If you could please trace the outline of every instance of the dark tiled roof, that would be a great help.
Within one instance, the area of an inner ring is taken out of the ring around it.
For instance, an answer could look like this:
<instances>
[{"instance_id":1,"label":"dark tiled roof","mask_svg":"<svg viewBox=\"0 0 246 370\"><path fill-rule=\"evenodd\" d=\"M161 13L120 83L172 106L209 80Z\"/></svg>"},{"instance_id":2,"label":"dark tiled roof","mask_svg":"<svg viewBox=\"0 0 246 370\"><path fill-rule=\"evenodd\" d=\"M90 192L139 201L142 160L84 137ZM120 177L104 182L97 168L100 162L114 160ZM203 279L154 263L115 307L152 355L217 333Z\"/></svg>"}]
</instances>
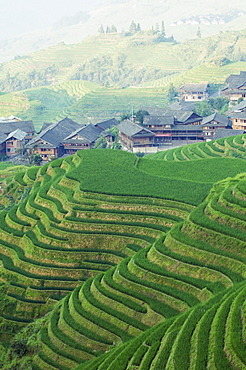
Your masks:
<instances>
[{"instance_id":1,"label":"dark tiled roof","mask_svg":"<svg viewBox=\"0 0 246 370\"><path fill-rule=\"evenodd\" d=\"M146 116L145 115L143 124L146 125L153 125L157 126L170 125L174 125L174 116L172 115L168 116Z\"/></svg>"},{"instance_id":2,"label":"dark tiled roof","mask_svg":"<svg viewBox=\"0 0 246 370\"><path fill-rule=\"evenodd\" d=\"M33 123L33 121L29 120L31 121L20 121L4 122L0 122L0 132L3 133L8 134L18 129L19 129L28 133L29 132L33 132L35 131Z\"/></svg>"},{"instance_id":3,"label":"dark tiled roof","mask_svg":"<svg viewBox=\"0 0 246 370\"><path fill-rule=\"evenodd\" d=\"M72 137L76 136L77 135L81 136L81 137L86 139L90 141L88 142L94 142L99 136L103 130L104 129L99 128L92 124L88 124L90 125L85 126L74 131L65 138L64 139L63 141L66 141L72 139Z\"/></svg>"},{"instance_id":4,"label":"dark tiled roof","mask_svg":"<svg viewBox=\"0 0 246 370\"><path fill-rule=\"evenodd\" d=\"M218 128L213 137L214 141L215 140L222 138L238 135L242 135L244 132L244 130L240 130L226 129Z\"/></svg>"},{"instance_id":5,"label":"dark tiled roof","mask_svg":"<svg viewBox=\"0 0 246 370\"><path fill-rule=\"evenodd\" d=\"M246 117L246 112L238 112L238 113L236 112L231 115L232 120L233 118L238 119L244 119L245 121Z\"/></svg>"},{"instance_id":6,"label":"dark tiled roof","mask_svg":"<svg viewBox=\"0 0 246 370\"><path fill-rule=\"evenodd\" d=\"M207 88L208 88L208 84L206 83L187 83L180 87L179 90L182 90L188 92L206 92Z\"/></svg>"},{"instance_id":7,"label":"dark tiled roof","mask_svg":"<svg viewBox=\"0 0 246 370\"><path fill-rule=\"evenodd\" d=\"M4 143L6 140L7 135L5 134L0 132L0 144Z\"/></svg>"},{"instance_id":8,"label":"dark tiled roof","mask_svg":"<svg viewBox=\"0 0 246 370\"><path fill-rule=\"evenodd\" d=\"M246 84L246 71L241 71L239 75L235 75L233 74L228 77L225 82L227 83L229 88L232 89L236 89Z\"/></svg>"},{"instance_id":9,"label":"dark tiled roof","mask_svg":"<svg viewBox=\"0 0 246 370\"><path fill-rule=\"evenodd\" d=\"M95 125L95 126L103 129L104 130L106 130L113 126L114 126L118 124L118 121L114 118L106 121L100 122L96 124Z\"/></svg>"},{"instance_id":10,"label":"dark tiled roof","mask_svg":"<svg viewBox=\"0 0 246 370\"><path fill-rule=\"evenodd\" d=\"M171 111L175 118L177 122L183 123L187 122L185 123L193 122L198 120L202 120L202 117L198 115L192 111L186 111L175 110Z\"/></svg>"},{"instance_id":11,"label":"dark tiled roof","mask_svg":"<svg viewBox=\"0 0 246 370\"><path fill-rule=\"evenodd\" d=\"M221 125L224 125L225 127L229 125L229 120L228 118L223 116L218 113L214 113L206 117L204 117L201 124L203 125L207 125L209 124L213 125L217 123ZM213 122L214 120L215 122L215 123Z\"/></svg>"},{"instance_id":12,"label":"dark tiled roof","mask_svg":"<svg viewBox=\"0 0 246 370\"><path fill-rule=\"evenodd\" d=\"M232 110L231 108L230 112L234 112L239 111L246 109L246 100L244 100L242 101L238 104L232 107Z\"/></svg>"},{"instance_id":13,"label":"dark tiled roof","mask_svg":"<svg viewBox=\"0 0 246 370\"><path fill-rule=\"evenodd\" d=\"M141 110L146 111L151 115L158 116L166 115L166 113L168 109L166 108L155 107L153 106L154 107L147 106L143 106L142 105Z\"/></svg>"},{"instance_id":14,"label":"dark tiled roof","mask_svg":"<svg viewBox=\"0 0 246 370\"><path fill-rule=\"evenodd\" d=\"M53 124L51 123L43 123L43 124L39 132L39 133L46 129L47 128L49 128L47 127Z\"/></svg>"},{"instance_id":15,"label":"dark tiled roof","mask_svg":"<svg viewBox=\"0 0 246 370\"><path fill-rule=\"evenodd\" d=\"M13 138L20 140L23 140L27 134L27 133L19 129L18 129L14 131L9 134L6 138L6 140L10 140L8 139Z\"/></svg>"},{"instance_id":16,"label":"dark tiled roof","mask_svg":"<svg viewBox=\"0 0 246 370\"><path fill-rule=\"evenodd\" d=\"M133 136L138 134L142 131L143 131L149 136L154 136L154 133L151 131L141 126L134 123L129 120L125 120L116 126L118 130L122 132L128 136Z\"/></svg>"},{"instance_id":17,"label":"dark tiled roof","mask_svg":"<svg viewBox=\"0 0 246 370\"><path fill-rule=\"evenodd\" d=\"M68 118L66 118L56 123L49 125L46 129L42 131L27 144L28 147L36 143L41 139L54 147L58 147L60 144L64 139L66 137L81 126L77 123Z\"/></svg>"},{"instance_id":18,"label":"dark tiled roof","mask_svg":"<svg viewBox=\"0 0 246 370\"><path fill-rule=\"evenodd\" d=\"M177 110L190 111L195 109L196 105L197 104L193 102L183 101L178 101L171 104L170 104L168 108L172 110Z\"/></svg>"}]
</instances>

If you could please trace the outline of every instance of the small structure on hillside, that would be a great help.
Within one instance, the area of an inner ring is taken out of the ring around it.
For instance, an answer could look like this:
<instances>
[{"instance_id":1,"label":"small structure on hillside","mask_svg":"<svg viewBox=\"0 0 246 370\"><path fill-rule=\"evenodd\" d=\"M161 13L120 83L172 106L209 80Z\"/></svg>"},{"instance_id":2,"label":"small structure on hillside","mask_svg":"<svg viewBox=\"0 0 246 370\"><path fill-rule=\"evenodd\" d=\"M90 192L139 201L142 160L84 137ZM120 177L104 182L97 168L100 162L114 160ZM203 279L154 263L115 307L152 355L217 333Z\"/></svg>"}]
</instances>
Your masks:
<instances>
[{"instance_id":1,"label":"small structure on hillside","mask_svg":"<svg viewBox=\"0 0 246 370\"><path fill-rule=\"evenodd\" d=\"M189 83L185 84L178 89L180 100L189 101L197 101L206 100L208 97L208 84L206 83Z\"/></svg>"},{"instance_id":2,"label":"small structure on hillside","mask_svg":"<svg viewBox=\"0 0 246 370\"><path fill-rule=\"evenodd\" d=\"M221 91L224 96L229 100L232 102L237 102L239 98L241 98L245 99L246 97L246 71L241 71L239 75L236 75L232 74L225 80L226 85Z\"/></svg>"},{"instance_id":3,"label":"small structure on hillside","mask_svg":"<svg viewBox=\"0 0 246 370\"><path fill-rule=\"evenodd\" d=\"M119 132L119 141L123 148L124 148L132 152L134 148L143 147L149 147L153 146L154 142L154 138L155 134L151 131L129 120L125 120L116 126Z\"/></svg>"},{"instance_id":4,"label":"small structure on hillside","mask_svg":"<svg viewBox=\"0 0 246 370\"><path fill-rule=\"evenodd\" d=\"M220 129L231 129L231 122L229 118L222 115L218 113L214 113L206 117L204 117L201 124L203 129L204 135L205 140L214 139L214 135L217 130Z\"/></svg>"}]
</instances>

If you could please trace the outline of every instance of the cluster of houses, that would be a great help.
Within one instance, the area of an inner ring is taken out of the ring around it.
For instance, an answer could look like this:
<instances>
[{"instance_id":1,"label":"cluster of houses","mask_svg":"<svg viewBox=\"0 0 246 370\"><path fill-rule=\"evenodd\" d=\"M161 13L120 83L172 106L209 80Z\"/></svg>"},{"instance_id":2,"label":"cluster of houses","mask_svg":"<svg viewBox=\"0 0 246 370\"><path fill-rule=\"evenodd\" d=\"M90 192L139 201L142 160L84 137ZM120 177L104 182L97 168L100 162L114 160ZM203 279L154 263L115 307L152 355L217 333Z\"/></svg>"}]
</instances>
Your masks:
<instances>
[{"instance_id":1,"label":"cluster of houses","mask_svg":"<svg viewBox=\"0 0 246 370\"><path fill-rule=\"evenodd\" d=\"M97 124L81 125L68 118L65 118L56 123L50 124L44 124L39 134L35 135L35 129L32 121L23 121L17 117L11 116L7 118L0 118L0 155L3 157L15 157L20 151L27 150L31 148L42 157L43 161L47 161L53 158L57 158L66 155L70 155L81 149L90 149L101 134L110 143L113 139L113 135L109 132L107 130L118 123L118 121L114 119L108 120Z\"/></svg>"},{"instance_id":2,"label":"cluster of houses","mask_svg":"<svg viewBox=\"0 0 246 370\"><path fill-rule=\"evenodd\" d=\"M103 137L110 146L115 139L109 129L114 126L118 129L118 139L123 149L135 152L141 151L146 152L156 151L160 147L170 144L183 144L200 141L207 141L239 134L246 132L246 73L241 71L239 75L230 75L226 81L226 85L221 92L232 104L231 109L226 117L216 113L207 117L203 117L194 112L195 103L208 99L208 84L203 83L197 84L193 83L185 84L179 88L179 101L172 104L167 108L147 107L141 107L145 113L142 125L138 124L134 118L125 120L120 123L114 118L95 124L81 125L68 118L52 124L44 124L40 132L36 136L33 121L23 121L19 118L14 116L0 118L0 156L14 157L21 150L31 148L42 157L43 161L47 161L53 158L74 154L79 150L92 148L99 137ZM243 100L238 104L234 105L241 98Z\"/></svg>"},{"instance_id":3,"label":"cluster of houses","mask_svg":"<svg viewBox=\"0 0 246 370\"><path fill-rule=\"evenodd\" d=\"M231 107L226 117L218 113L214 113L206 117L202 117L194 112L196 102L207 100L209 97L209 87L207 83L189 83L184 85L179 88L179 101L172 104L167 108L142 107L150 115L145 115L142 126L132 120L122 121L117 127L119 131L119 140L122 146L128 150L135 152L142 151L146 152L155 151L157 147L162 147L166 144L171 144L182 145L189 143L200 141L207 141L242 134L246 131L246 72L240 72L240 75L231 75L225 80L226 84L220 93L231 103ZM243 100L238 104L236 104L241 98Z\"/></svg>"}]
</instances>

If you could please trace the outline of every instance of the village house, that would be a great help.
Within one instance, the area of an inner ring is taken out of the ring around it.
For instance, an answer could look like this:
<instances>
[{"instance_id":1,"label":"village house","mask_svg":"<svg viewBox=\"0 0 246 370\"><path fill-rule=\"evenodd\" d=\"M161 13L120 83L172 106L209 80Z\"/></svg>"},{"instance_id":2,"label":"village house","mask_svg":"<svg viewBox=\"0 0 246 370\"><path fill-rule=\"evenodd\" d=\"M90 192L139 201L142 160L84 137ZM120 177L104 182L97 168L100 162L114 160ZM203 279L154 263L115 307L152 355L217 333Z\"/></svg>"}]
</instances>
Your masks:
<instances>
[{"instance_id":1,"label":"village house","mask_svg":"<svg viewBox=\"0 0 246 370\"><path fill-rule=\"evenodd\" d=\"M206 83L187 83L180 87L178 90L180 100L189 101L199 101L206 100L208 97L208 84Z\"/></svg>"},{"instance_id":2,"label":"village house","mask_svg":"<svg viewBox=\"0 0 246 370\"><path fill-rule=\"evenodd\" d=\"M151 131L129 120L125 120L116 126L119 132L119 141L123 148L124 148L132 152L134 148L146 147L150 147L153 146L154 142L154 138L155 134Z\"/></svg>"},{"instance_id":3,"label":"village house","mask_svg":"<svg viewBox=\"0 0 246 370\"><path fill-rule=\"evenodd\" d=\"M210 140L214 139L214 135L217 130L220 129L224 129L226 128L231 129L231 122L229 118L221 115L222 114L217 113L213 113L213 114L203 118L202 123L201 123L204 135L205 140Z\"/></svg>"},{"instance_id":4,"label":"village house","mask_svg":"<svg viewBox=\"0 0 246 370\"><path fill-rule=\"evenodd\" d=\"M11 157L17 154L20 148L24 148L25 144L26 144L33 138L35 131L34 126L32 121L22 121L16 117L11 116L8 118L1 117L0 122L0 155L7 156Z\"/></svg>"},{"instance_id":5,"label":"village house","mask_svg":"<svg viewBox=\"0 0 246 370\"><path fill-rule=\"evenodd\" d=\"M43 159L45 161L47 161L54 157L59 157L63 155L65 151L62 143L65 138L77 129L82 128L79 124L66 117L66 118L56 123L52 124L46 125L44 129L26 145L26 148L34 148L35 152L39 154Z\"/></svg>"},{"instance_id":6,"label":"village house","mask_svg":"<svg viewBox=\"0 0 246 370\"><path fill-rule=\"evenodd\" d=\"M17 129L8 135L5 140L5 145L6 155L10 157L16 155L20 149L23 149L27 141L26 142L27 133L19 129Z\"/></svg>"},{"instance_id":7,"label":"village house","mask_svg":"<svg viewBox=\"0 0 246 370\"><path fill-rule=\"evenodd\" d=\"M246 71L241 71L239 75L231 75L225 80L226 85L221 91L224 96L230 101L235 103L236 102L237 102L239 98L241 98L245 99L246 97Z\"/></svg>"},{"instance_id":8,"label":"village house","mask_svg":"<svg viewBox=\"0 0 246 370\"><path fill-rule=\"evenodd\" d=\"M98 123L95 125L91 124L85 125L79 124L66 117L66 118L54 124L44 123L41 130L38 135L31 140L26 146L27 149L33 148L35 153L38 153L45 162L53 158L65 155L70 155L75 153L79 150L87 149L91 149L101 134L108 142L113 142L113 135L107 131L113 125L118 123L118 120L113 119Z\"/></svg>"},{"instance_id":9,"label":"village house","mask_svg":"<svg viewBox=\"0 0 246 370\"><path fill-rule=\"evenodd\" d=\"M246 112L241 112L239 113L234 113L231 117L232 125L232 129L235 130L245 130L246 132Z\"/></svg>"},{"instance_id":10,"label":"village house","mask_svg":"<svg viewBox=\"0 0 246 370\"><path fill-rule=\"evenodd\" d=\"M98 139L100 135L104 130L103 128L99 128L99 127L92 124L90 124L83 127L81 127L74 131L63 140L62 143L64 147L65 154L69 154L70 155L76 153L78 150L89 149L94 145L96 140Z\"/></svg>"}]
</instances>

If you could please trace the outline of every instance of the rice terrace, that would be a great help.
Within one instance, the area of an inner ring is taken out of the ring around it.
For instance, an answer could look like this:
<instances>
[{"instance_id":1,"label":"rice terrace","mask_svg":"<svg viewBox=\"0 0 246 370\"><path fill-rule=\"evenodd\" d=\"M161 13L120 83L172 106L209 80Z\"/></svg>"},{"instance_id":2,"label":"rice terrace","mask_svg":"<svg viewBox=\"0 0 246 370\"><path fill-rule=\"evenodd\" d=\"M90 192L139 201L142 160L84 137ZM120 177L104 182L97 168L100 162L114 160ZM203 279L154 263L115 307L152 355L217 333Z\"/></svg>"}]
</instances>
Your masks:
<instances>
[{"instance_id":1,"label":"rice terrace","mask_svg":"<svg viewBox=\"0 0 246 370\"><path fill-rule=\"evenodd\" d=\"M79 151L70 157L55 160L43 166L5 168L1 172L0 287L1 305L0 309L1 369L66 370L99 370L224 369L246 369L246 267L246 228L246 134L204 143L196 143L139 158L134 154L118 150L100 149Z\"/></svg>"}]
</instances>

